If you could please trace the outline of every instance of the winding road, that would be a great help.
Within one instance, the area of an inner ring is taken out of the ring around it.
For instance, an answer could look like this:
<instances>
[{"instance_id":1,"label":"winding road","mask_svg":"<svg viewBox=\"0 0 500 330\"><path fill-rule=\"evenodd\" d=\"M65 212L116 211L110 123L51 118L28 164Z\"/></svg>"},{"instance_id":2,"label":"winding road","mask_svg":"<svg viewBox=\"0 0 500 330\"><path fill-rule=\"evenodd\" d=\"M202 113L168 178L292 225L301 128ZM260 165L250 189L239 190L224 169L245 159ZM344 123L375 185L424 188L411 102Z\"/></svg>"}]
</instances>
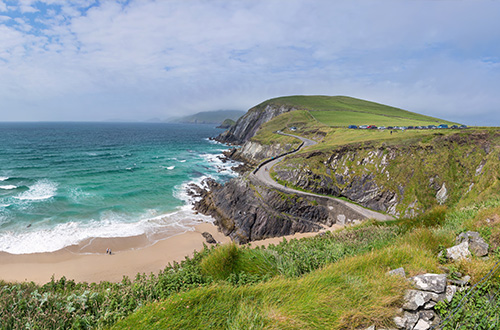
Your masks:
<instances>
[{"instance_id":1,"label":"winding road","mask_svg":"<svg viewBox=\"0 0 500 330\"><path fill-rule=\"evenodd\" d=\"M270 173L273 166L282 160L287 154L277 157L273 160L262 166L254 173L251 174L260 181L268 186L275 188L287 193L316 197L328 198L342 204L365 217L370 219L374 219L380 221L395 220L392 216L380 213L340 199L328 196L305 192L286 187L280 184L271 178ZM300 139L304 143L295 152L318 143L314 141L300 136L279 132L278 134L284 135Z\"/></svg>"}]
</instances>

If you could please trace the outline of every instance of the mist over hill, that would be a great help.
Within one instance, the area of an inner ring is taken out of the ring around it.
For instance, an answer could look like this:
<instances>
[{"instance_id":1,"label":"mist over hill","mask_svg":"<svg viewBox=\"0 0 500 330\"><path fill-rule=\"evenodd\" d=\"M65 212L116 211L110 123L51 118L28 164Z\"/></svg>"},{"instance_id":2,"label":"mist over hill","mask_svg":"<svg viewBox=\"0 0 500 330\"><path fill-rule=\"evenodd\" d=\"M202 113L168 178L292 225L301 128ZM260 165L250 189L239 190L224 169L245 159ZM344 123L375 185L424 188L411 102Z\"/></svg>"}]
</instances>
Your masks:
<instances>
[{"instance_id":1,"label":"mist over hill","mask_svg":"<svg viewBox=\"0 0 500 330\"><path fill-rule=\"evenodd\" d=\"M204 124L214 124L219 125L223 123L226 119L230 119L234 121L238 120L242 116L246 113L246 111L236 110L218 110L214 111L209 111L199 112L195 114L183 117L169 119L168 122L173 123L181 123Z\"/></svg>"}]
</instances>

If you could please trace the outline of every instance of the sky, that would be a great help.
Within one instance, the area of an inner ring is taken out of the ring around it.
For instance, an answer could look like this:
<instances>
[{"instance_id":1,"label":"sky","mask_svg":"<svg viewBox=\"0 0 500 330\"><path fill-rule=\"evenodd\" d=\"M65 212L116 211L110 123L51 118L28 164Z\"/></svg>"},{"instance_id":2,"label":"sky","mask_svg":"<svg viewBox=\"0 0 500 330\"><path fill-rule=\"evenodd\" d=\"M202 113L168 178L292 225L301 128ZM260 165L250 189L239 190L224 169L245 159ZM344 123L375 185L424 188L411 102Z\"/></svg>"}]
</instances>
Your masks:
<instances>
[{"instance_id":1,"label":"sky","mask_svg":"<svg viewBox=\"0 0 500 330\"><path fill-rule=\"evenodd\" d=\"M287 95L345 95L377 102L469 125L500 126L500 1L484 0L239 0L101 0L22 0L16 1L0 0L0 121L89 121L165 119L210 110L226 109L247 110L267 99Z\"/></svg>"}]
</instances>

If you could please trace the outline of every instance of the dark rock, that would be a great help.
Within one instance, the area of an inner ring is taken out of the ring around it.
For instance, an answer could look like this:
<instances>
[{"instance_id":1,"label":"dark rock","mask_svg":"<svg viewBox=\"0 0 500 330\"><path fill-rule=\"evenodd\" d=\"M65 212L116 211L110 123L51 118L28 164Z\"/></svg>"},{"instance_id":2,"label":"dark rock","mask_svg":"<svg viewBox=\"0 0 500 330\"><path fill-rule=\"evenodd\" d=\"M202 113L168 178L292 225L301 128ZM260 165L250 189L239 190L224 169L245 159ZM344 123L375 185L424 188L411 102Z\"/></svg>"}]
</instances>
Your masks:
<instances>
[{"instance_id":1,"label":"dark rock","mask_svg":"<svg viewBox=\"0 0 500 330\"><path fill-rule=\"evenodd\" d=\"M217 242L210 233L206 232L204 232L203 231L202 236L205 238L207 243L212 244L216 244Z\"/></svg>"},{"instance_id":2,"label":"dark rock","mask_svg":"<svg viewBox=\"0 0 500 330\"><path fill-rule=\"evenodd\" d=\"M434 319L435 315L436 314L432 311L426 310L427 311L423 311L419 312L419 319L425 320L426 321L430 321Z\"/></svg>"},{"instance_id":3,"label":"dark rock","mask_svg":"<svg viewBox=\"0 0 500 330\"><path fill-rule=\"evenodd\" d=\"M242 244L252 241L293 234L299 232L310 232L319 231L324 225L330 226L336 223L341 219L346 223L365 218L341 203L330 200L326 198L299 196L295 194L289 194L264 186L257 180L240 178L235 178L223 185L219 184L212 180L206 181L207 189L202 195L201 199L194 203L195 210L207 215L211 215L216 219L215 223L225 235L229 236L236 242Z\"/></svg>"}]
</instances>

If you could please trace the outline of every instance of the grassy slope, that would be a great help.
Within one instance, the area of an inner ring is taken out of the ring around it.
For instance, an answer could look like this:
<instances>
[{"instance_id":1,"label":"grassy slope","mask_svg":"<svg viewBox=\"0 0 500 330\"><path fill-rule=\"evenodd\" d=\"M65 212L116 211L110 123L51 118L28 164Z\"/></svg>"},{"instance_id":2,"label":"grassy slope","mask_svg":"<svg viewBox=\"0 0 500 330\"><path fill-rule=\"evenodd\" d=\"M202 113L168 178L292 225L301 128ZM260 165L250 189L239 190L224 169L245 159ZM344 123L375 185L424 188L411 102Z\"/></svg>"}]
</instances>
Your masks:
<instances>
[{"instance_id":1,"label":"grassy slope","mask_svg":"<svg viewBox=\"0 0 500 330\"><path fill-rule=\"evenodd\" d=\"M296 143L293 138L275 135L275 131L280 130L294 134L289 128L298 127L297 134L323 142L318 147L328 148L334 145L375 140L399 140L402 136L400 131L394 131L395 135L390 135L390 131L366 130L361 131L334 129L333 126L345 127L351 124L357 125L368 124L391 126L413 126L445 124L455 124L447 121L372 102L357 99L343 96L292 96L268 100L258 106L262 108L270 104L295 106L298 110L283 114L264 124L251 140L266 145L277 143ZM431 135L436 131L418 130L404 131L405 137ZM454 130L439 130L443 134L451 134Z\"/></svg>"},{"instance_id":2,"label":"grassy slope","mask_svg":"<svg viewBox=\"0 0 500 330\"><path fill-rule=\"evenodd\" d=\"M402 220L384 225L398 227L402 235L388 244L374 244L370 251L359 253L355 256L345 258L298 278L275 277L270 281L251 285L235 286L223 281L210 287L196 289L175 295L161 302L150 304L116 325L114 329L329 329L359 329L373 324L383 327L391 327L391 320L400 305L404 290L408 287L408 282L386 275L387 270L403 266L409 276L427 272L442 272L441 267L471 275L474 282L480 279L495 264L496 258L484 259L475 258L459 263L439 265L437 255L441 248L453 245L455 236L459 233L468 230L478 230L489 242L493 250L498 249L500 241L500 200L494 200L458 210L447 211L442 208L433 213L415 220ZM500 279L496 275L493 280L497 286ZM307 242L312 239L305 239L298 242ZM253 262L248 258L247 263Z\"/></svg>"},{"instance_id":3,"label":"grassy slope","mask_svg":"<svg viewBox=\"0 0 500 330\"><path fill-rule=\"evenodd\" d=\"M491 128L487 129L472 129L465 131L449 130L437 131L416 131L396 132L391 135L387 132L358 130L336 129L329 133L321 142L309 149L287 158L273 169L272 175L281 169L298 170L302 173L309 173L307 182L313 187L315 179L320 189L322 180L328 179L341 189L349 187L351 183L349 178L343 183L337 182L336 175L348 172L351 179L369 174L373 176L373 182L384 191L396 192L400 198L396 210L401 216L406 213L410 205L417 212L428 210L437 205L436 193L438 188L445 184L448 191L447 206L464 206L476 201L481 201L499 195L500 187L500 150L496 146L500 145L500 137L498 129ZM335 164L327 162L334 151L349 147L351 151L342 154ZM383 164L384 159L390 153L396 155L395 159ZM400 187L404 187L404 196L400 194ZM490 149L487 153L484 147L491 144ZM480 175L476 172L484 165ZM294 186L294 182L285 182L290 186ZM376 150L383 152L375 157Z\"/></svg>"},{"instance_id":4,"label":"grassy slope","mask_svg":"<svg viewBox=\"0 0 500 330\"><path fill-rule=\"evenodd\" d=\"M346 163L348 168L356 173L375 174L375 183L386 190L398 192L400 186L405 187L405 195L397 207L398 214L405 214L407 206L418 202L414 206L415 210L428 210L437 204L434 187L429 184L430 180L435 180L439 186L445 183L450 195L446 205L465 205L476 200L484 200L497 193L500 182L500 163L496 160L500 155L496 147L488 155L482 146L475 143L473 137L482 134L488 136L492 145L500 145L497 128L492 128L460 130L456 129L434 130L412 130L400 131L360 130L332 127L319 122L315 116L318 109L323 113L331 113L331 118L335 118L335 111L321 111L328 107L339 107L359 109L363 106L373 113L350 112L365 122L374 114L382 114L388 118L397 118L389 116L407 116L406 120L414 122L413 118L424 120L437 120L428 117L370 102L344 97L333 97L319 96L309 97L297 96L270 100L263 103L286 104L313 110L299 110L282 114L264 125L251 140L263 144L284 143L300 143L297 139L277 135L273 132L278 130L314 139L318 144L298 153L279 164L279 167L293 169L302 168L306 174L310 169L317 177L329 177L336 183L335 172L324 165L334 150L348 145L357 147L356 157ZM382 169L381 159L373 159L375 163L364 164L362 160L370 156L370 149L392 147L402 151L403 155L388 167L389 177ZM487 162L482 176L476 176L474 172L483 161ZM465 143L447 142L448 139L471 140ZM322 152L312 157L303 158L316 151ZM293 126L297 127L296 131L289 130ZM294 182L287 182L292 187ZM413 154L418 149L418 155Z\"/></svg>"},{"instance_id":5,"label":"grassy slope","mask_svg":"<svg viewBox=\"0 0 500 330\"><path fill-rule=\"evenodd\" d=\"M456 124L448 121L428 116L377 103L349 97L345 96L288 96L265 101L262 105L272 104L277 105L290 105L300 109L310 111L316 120L324 124L330 126L367 125L402 126L430 125L447 124Z\"/></svg>"}]
</instances>

